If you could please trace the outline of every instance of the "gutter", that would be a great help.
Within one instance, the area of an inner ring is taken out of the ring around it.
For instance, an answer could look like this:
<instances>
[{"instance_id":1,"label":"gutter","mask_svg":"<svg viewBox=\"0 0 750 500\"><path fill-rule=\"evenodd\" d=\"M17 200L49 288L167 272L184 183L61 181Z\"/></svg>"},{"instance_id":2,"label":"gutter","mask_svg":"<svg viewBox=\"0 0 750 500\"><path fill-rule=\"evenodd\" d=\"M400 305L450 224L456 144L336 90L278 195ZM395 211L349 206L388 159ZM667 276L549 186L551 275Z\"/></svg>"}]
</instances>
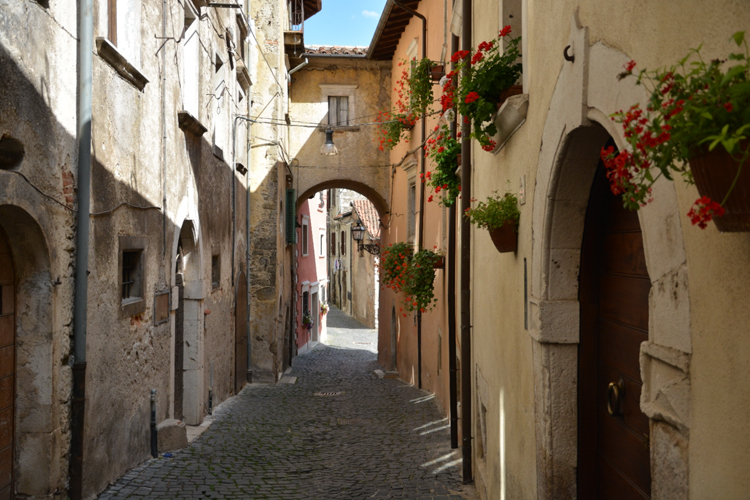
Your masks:
<instances>
[{"instance_id":1,"label":"gutter","mask_svg":"<svg viewBox=\"0 0 750 500\"><path fill-rule=\"evenodd\" d=\"M289 71L288 74L290 76L301 69L305 66L309 64L309 61L307 57L305 57L305 60L297 66Z\"/></svg>"},{"instance_id":2,"label":"gutter","mask_svg":"<svg viewBox=\"0 0 750 500\"><path fill-rule=\"evenodd\" d=\"M82 500L85 399L88 275L91 159L93 32L93 0L78 0L78 7L77 125L78 169L78 209L77 216L73 340L73 369L71 415L71 440L69 472L70 476L70 487L69 494L72 500Z\"/></svg>"}]
</instances>

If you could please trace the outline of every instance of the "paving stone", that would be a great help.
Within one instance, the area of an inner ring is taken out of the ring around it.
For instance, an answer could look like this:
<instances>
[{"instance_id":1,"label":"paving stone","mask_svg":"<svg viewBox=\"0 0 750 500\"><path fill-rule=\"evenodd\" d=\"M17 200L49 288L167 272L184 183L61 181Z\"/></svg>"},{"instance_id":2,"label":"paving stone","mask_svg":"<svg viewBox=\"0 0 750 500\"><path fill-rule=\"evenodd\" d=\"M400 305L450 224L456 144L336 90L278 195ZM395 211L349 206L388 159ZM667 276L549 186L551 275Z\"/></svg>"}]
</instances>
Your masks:
<instances>
[{"instance_id":1,"label":"paving stone","mask_svg":"<svg viewBox=\"0 0 750 500\"><path fill-rule=\"evenodd\" d=\"M374 371L383 369L377 363L377 334L331 306L325 342L294 360L292 370L283 376L290 383L249 385L238 395L215 408L213 424L188 447L173 453L173 458L150 459L126 474L101 494L100 500L130 498L149 499L266 499L271 500L408 498L477 499L473 487L461 484L461 450L451 450L449 429L430 394L396 379L380 378ZM341 393L328 396L314 396L322 392Z\"/></svg>"}]
</instances>

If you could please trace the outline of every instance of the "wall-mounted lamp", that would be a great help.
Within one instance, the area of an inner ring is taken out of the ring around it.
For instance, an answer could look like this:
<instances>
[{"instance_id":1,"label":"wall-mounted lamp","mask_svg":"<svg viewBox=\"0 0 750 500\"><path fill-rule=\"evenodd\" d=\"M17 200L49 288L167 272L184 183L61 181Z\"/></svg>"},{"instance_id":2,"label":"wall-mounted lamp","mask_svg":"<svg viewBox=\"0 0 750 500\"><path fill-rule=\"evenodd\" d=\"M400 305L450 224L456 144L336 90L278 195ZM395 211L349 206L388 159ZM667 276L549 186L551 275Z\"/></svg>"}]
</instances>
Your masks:
<instances>
[{"instance_id":1,"label":"wall-mounted lamp","mask_svg":"<svg viewBox=\"0 0 750 500\"><path fill-rule=\"evenodd\" d=\"M321 146L320 153L323 155L327 155L331 156L334 155L338 155L338 150L334 144L333 139L333 130L330 126L326 130L326 138L325 143Z\"/></svg>"},{"instance_id":2,"label":"wall-mounted lamp","mask_svg":"<svg viewBox=\"0 0 750 500\"><path fill-rule=\"evenodd\" d=\"M353 239L358 242L358 250L364 250L374 255L379 255L380 251L380 246L377 244L363 244L362 241L364 240L366 229L362 225L360 221L357 225L352 226L351 230Z\"/></svg>"}]
</instances>

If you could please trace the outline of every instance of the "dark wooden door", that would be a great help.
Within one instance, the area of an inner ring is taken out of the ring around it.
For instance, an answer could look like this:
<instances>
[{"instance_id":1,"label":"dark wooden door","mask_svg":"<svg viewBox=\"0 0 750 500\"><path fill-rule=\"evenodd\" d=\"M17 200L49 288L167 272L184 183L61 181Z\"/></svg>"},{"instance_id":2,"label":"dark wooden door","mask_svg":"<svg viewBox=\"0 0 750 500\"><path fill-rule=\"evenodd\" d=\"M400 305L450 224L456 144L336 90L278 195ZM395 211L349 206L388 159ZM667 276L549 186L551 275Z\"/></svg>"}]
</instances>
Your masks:
<instances>
[{"instance_id":1,"label":"dark wooden door","mask_svg":"<svg viewBox=\"0 0 750 500\"><path fill-rule=\"evenodd\" d=\"M0 500L13 499L14 420L15 382L15 285L14 266L9 243L4 231L0 227Z\"/></svg>"},{"instance_id":2,"label":"dark wooden door","mask_svg":"<svg viewBox=\"0 0 750 500\"><path fill-rule=\"evenodd\" d=\"M623 208L621 199L611 194L604 168L600 162L593 186L587 211L581 259L580 282L581 331L579 349L579 391L578 408L579 416L578 497L583 500L634 499L649 499L651 486L649 443L649 420L640 410L641 381L639 362L640 344L648 339L648 300L651 284L646 266L642 236L637 213Z\"/></svg>"},{"instance_id":3,"label":"dark wooden door","mask_svg":"<svg viewBox=\"0 0 750 500\"><path fill-rule=\"evenodd\" d=\"M238 393L244 386L247 380L247 365L248 361L247 356L247 286L245 274L241 272L238 276L236 290L235 329L235 393Z\"/></svg>"},{"instance_id":4,"label":"dark wooden door","mask_svg":"<svg viewBox=\"0 0 750 500\"><path fill-rule=\"evenodd\" d=\"M178 306L175 316L175 342L174 365L174 418L178 420L183 420L184 364L184 308L185 304L184 293L184 273L178 272L175 280L178 291Z\"/></svg>"}]
</instances>

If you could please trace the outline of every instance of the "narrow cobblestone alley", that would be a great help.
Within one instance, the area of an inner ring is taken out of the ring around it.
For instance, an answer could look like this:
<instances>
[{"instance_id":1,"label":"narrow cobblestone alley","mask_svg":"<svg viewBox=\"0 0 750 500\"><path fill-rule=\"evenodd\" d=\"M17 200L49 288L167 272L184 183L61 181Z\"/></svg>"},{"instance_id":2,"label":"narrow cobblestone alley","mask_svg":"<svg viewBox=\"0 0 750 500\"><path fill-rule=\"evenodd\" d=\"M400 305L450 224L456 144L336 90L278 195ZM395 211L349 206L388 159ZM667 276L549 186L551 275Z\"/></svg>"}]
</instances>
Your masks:
<instances>
[{"instance_id":1,"label":"narrow cobblestone alley","mask_svg":"<svg viewBox=\"0 0 750 500\"><path fill-rule=\"evenodd\" d=\"M447 418L441 416L431 395L399 380L379 379L373 372L379 367L376 361L377 334L332 307L328 319L327 337L313 350L295 359L292 370L276 385L253 384L215 410L213 425L186 449L173 453L173 457L152 459L127 473L100 496L101 500L130 498L177 499L363 499L367 498L444 499L474 499L472 488L460 484L460 450L451 450Z\"/></svg>"}]
</instances>

